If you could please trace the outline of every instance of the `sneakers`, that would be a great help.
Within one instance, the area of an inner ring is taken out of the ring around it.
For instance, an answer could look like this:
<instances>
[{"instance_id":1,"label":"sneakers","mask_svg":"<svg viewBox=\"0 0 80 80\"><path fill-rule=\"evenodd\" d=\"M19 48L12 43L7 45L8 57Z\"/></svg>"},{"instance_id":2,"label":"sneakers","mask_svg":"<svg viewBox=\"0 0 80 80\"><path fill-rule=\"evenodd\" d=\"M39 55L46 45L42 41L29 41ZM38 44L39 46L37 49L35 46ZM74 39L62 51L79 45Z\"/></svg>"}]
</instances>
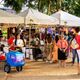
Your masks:
<instances>
[{"instance_id":1,"label":"sneakers","mask_svg":"<svg viewBox=\"0 0 80 80\"><path fill-rule=\"evenodd\" d=\"M46 64L47 63L50 61L46 60Z\"/></svg>"},{"instance_id":2,"label":"sneakers","mask_svg":"<svg viewBox=\"0 0 80 80\"><path fill-rule=\"evenodd\" d=\"M51 63L52 65L53 61L47 60L46 60L46 63Z\"/></svg>"},{"instance_id":3,"label":"sneakers","mask_svg":"<svg viewBox=\"0 0 80 80\"><path fill-rule=\"evenodd\" d=\"M52 62L54 61L49 61L50 64L54 63Z\"/></svg>"}]
</instances>

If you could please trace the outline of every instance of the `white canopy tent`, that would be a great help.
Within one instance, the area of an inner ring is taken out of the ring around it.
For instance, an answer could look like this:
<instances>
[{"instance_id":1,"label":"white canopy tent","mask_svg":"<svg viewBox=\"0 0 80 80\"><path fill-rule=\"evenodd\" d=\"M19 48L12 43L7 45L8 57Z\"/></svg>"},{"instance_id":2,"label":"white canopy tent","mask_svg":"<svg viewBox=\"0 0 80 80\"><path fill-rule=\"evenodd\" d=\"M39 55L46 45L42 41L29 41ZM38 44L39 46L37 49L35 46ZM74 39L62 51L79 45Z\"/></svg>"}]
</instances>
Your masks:
<instances>
[{"instance_id":1,"label":"white canopy tent","mask_svg":"<svg viewBox=\"0 0 80 80\"><path fill-rule=\"evenodd\" d=\"M20 24L24 23L24 18L20 16L7 12L3 10L0 10L0 23L11 24Z\"/></svg>"},{"instance_id":2,"label":"white canopy tent","mask_svg":"<svg viewBox=\"0 0 80 80\"><path fill-rule=\"evenodd\" d=\"M25 18L25 22L23 23L28 24L40 24L49 25L53 25L57 24L57 21L59 21L55 18L42 13L37 10L31 9L33 8L28 8L28 9L20 13L19 15Z\"/></svg>"},{"instance_id":3,"label":"white canopy tent","mask_svg":"<svg viewBox=\"0 0 80 80\"><path fill-rule=\"evenodd\" d=\"M80 18L68 13L61 10L51 15L52 16L58 19L59 21L58 25L59 24L60 25L73 26L80 26Z\"/></svg>"}]
</instances>

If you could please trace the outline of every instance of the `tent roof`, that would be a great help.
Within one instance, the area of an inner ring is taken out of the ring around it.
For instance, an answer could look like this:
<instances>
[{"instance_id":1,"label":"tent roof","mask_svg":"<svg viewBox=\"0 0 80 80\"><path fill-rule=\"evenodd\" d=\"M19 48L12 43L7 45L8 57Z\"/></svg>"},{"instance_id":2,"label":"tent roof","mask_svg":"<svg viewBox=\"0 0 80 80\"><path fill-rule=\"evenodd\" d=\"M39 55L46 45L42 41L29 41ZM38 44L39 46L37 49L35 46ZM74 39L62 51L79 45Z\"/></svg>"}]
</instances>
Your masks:
<instances>
[{"instance_id":1,"label":"tent roof","mask_svg":"<svg viewBox=\"0 0 80 80\"><path fill-rule=\"evenodd\" d=\"M25 23L28 24L32 23L33 24L44 24L51 25L49 24L53 25L56 24L58 20L57 19L42 13L37 10L31 9L33 8L28 8L28 9L20 13L19 15L25 18ZM33 21L30 21L31 20Z\"/></svg>"},{"instance_id":2,"label":"tent roof","mask_svg":"<svg viewBox=\"0 0 80 80\"><path fill-rule=\"evenodd\" d=\"M24 18L20 16L7 12L3 10L0 10L0 23L6 23L15 24L24 23Z\"/></svg>"},{"instance_id":3,"label":"tent roof","mask_svg":"<svg viewBox=\"0 0 80 80\"><path fill-rule=\"evenodd\" d=\"M59 20L59 24L62 25L75 26L80 26L80 18L68 13L61 10L51 15L52 16L58 19Z\"/></svg>"}]
</instances>

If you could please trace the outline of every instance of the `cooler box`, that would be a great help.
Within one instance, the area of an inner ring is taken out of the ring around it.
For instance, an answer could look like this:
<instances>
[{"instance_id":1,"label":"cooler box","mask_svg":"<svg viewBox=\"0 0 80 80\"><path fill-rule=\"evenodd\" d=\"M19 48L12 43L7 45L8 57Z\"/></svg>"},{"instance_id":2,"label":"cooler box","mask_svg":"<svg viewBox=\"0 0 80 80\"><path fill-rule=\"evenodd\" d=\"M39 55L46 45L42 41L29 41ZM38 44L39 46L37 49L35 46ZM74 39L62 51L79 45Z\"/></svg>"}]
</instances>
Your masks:
<instances>
[{"instance_id":1,"label":"cooler box","mask_svg":"<svg viewBox=\"0 0 80 80\"><path fill-rule=\"evenodd\" d=\"M23 53L15 51L10 51L10 52L6 54L6 61L9 65L14 67L19 66L24 66L25 62L24 60L25 56Z\"/></svg>"}]
</instances>

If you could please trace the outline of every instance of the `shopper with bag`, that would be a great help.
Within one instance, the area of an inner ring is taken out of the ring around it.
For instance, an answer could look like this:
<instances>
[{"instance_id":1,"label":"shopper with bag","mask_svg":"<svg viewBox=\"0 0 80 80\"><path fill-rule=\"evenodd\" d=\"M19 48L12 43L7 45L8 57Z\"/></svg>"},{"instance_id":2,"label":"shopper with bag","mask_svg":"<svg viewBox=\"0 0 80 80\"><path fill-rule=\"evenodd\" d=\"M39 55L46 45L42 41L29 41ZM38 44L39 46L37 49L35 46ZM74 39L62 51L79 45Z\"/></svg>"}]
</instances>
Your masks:
<instances>
[{"instance_id":1,"label":"shopper with bag","mask_svg":"<svg viewBox=\"0 0 80 80\"><path fill-rule=\"evenodd\" d=\"M76 36L75 35L76 44L76 48L78 55L79 60L78 67L78 73L80 76L80 32L79 28L75 28L75 32Z\"/></svg>"},{"instance_id":2,"label":"shopper with bag","mask_svg":"<svg viewBox=\"0 0 80 80\"><path fill-rule=\"evenodd\" d=\"M21 52L22 52L22 48L24 47L24 43L22 39L20 38L20 34L17 34L14 41L13 40L16 50L17 50Z\"/></svg>"},{"instance_id":3,"label":"shopper with bag","mask_svg":"<svg viewBox=\"0 0 80 80\"><path fill-rule=\"evenodd\" d=\"M72 55L72 64L73 66L76 58L77 56L77 61L79 64L79 60L76 48L78 47L77 43L75 39L75 37L74 37L71 42L71 46L69 47L71 47Z\"/></svg>"}]
</instances>

